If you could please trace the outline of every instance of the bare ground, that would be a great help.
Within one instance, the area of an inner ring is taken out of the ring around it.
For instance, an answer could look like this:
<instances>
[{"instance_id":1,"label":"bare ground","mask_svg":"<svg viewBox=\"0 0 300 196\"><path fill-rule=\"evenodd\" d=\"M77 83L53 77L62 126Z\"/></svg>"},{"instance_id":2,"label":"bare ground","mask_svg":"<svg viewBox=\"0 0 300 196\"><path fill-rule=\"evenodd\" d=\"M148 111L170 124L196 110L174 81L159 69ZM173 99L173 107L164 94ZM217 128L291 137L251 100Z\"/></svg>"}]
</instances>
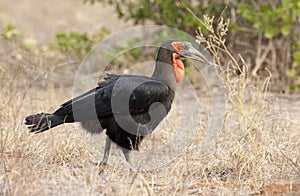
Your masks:
<instances>
[{"instance_id":1,"label":"bare ground","mask_svg":"<svg viewBox=\"0 0 300 196\"><path fill-rule=\"evenodd\" d=\"M109 6L104 6L101 4L97 3L93 5L85 3L81 0L77 0L73 1L69 0L63 1L56 0L50 1L26 0L12 0L10 1L0 1L0 25L3 26L4 24L11 23L16 25L19 29L23 30L26 35L35 38L40 42L44 43L53 38L56 33L61 32L68 32L72 31L81 32L89 32L94 33L104 27L108 29L112 32L115 32L124 28L132 26L131 22L126 23L118 20L118 16L114 12L114 8Z\"/></svg>"},{"instance_id":2,"label":"bare ground","mask_svg":"<svg viewBox=\"0 0 300 196\"><path fill-rule=\"evenodd\" d=\"M203 154L200 148L206 148L202 143L211 118L211 101L208 89L202 88L203 80L195 80L194 84L198 94L201 111L200 125L190 145L178 157L168 164L154 170L137 172L129 170L119 149L113 146L108 168L99 176L97 162L102 158L105 134L92 135L87 133L78 125L64 125L39 135L30 135L23 124L25 116L32 113L55 110L57 106L71 97L75 65L67 63L52 70L49 64L49 53L24 54L20 49L11 47L1 48L1 62L0 127L0 194L5 195L38 195L42 194L69 195L141 195L188 195L266 195L279 194L296 195L300 193L300 123L298 119L300 112L300 100L298 95L287 95L263 93L248 82L247 89L242 89L244 96L241 103L236 102L236 94L229 91L224 124L221 135L217 137L214 146L209 147L210 151ZM26 32L42 41L46 41L57 32L71 29L89 31L96 25L104 25L114 32L128 25L117 21L110 8L101 9L100 5L92 7L71 1L43 1L18 1L0 2L0 21L4 24L8 22L14 23ZM182 103L177 100L168 118L155 134L147 138L143 144L141 152L132 153L133 159L138 159L140 154L149 150L154 146L164 146L174 135L175 128L184 118L179 109ZM243 82L237 78L237 83Z\"/></svg>"}]
</instances>

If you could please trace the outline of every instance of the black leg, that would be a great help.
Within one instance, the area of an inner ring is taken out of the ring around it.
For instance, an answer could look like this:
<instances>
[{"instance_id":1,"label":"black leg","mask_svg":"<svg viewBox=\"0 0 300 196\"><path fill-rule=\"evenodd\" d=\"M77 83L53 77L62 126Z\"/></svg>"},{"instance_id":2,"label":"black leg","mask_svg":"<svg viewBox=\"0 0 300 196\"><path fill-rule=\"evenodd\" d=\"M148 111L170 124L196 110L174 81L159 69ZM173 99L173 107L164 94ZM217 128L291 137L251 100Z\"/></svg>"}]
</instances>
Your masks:
<instances>
[{"instance_id":1,"label":"black leg","mask_svg":"<svg viewBox=\"0 0 300 196\"><path fill-rule=\"evenodd\" d=\"M103 171L106 165L108 160L109 154L111 143L111 141L109 137L107 135L105 146L103 158L101 162L100 163L100 172Z\"/></svg>"},{"instance_id":2,"label":"black leg","mask_svg":"<svg viewBox=\"0 0 300 196\"><path fill-rule=\"evenodd\" d=\"M129 154L130 150L123 148L122 149L123 153L125 158L127 162L131 165L131 160Z\"/></svg>"}]
</instances>

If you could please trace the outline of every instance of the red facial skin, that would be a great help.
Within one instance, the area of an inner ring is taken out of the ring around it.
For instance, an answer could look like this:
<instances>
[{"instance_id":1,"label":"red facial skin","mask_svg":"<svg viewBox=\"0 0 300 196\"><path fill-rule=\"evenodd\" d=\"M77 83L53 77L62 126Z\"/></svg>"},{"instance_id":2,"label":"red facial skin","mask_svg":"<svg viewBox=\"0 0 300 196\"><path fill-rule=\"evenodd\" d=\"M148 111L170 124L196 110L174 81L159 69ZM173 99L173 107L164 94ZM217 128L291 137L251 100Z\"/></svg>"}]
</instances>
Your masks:
<instances>
[{"instance_id":1,"label":"red facial skin","mask_svg":"<svg viewBox=\"0 0 300 196\"><path fill-rule=\"evenodd\" d=\"M185 49L185 47L184 43L180 42L174 42L171 44L174 49L175 49L177 53L174 53L173 52L172 61L174 69L175 78L177 83L181 81L184 77L185 73L184 65L182 61L180 60L180 56L178 55L178 51L179 52Z\"/></svg>"}]
</instances>

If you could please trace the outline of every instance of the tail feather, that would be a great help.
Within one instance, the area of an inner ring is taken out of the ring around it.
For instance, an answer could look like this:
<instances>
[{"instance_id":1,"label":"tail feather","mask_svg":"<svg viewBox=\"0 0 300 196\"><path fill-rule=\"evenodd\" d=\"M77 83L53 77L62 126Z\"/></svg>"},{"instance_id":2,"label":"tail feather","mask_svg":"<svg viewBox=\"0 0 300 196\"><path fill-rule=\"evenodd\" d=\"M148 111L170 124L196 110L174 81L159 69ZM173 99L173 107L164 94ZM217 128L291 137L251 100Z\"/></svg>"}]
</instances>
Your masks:
<instances>
[{"instance_id":1,"label":"tail feather","mask_svg":"<svg viewBox=\"0 0 300 196\"><path fill-rule=\"evenodd\" d=\"M56 126L64 123L64 117L53 114L45 113L38 113L40 114L36 114L28 116L25 119L25 124L28 125L29 125L30 132L37 133L39 133L47 130Z\"/></svg>"}]
</instances>

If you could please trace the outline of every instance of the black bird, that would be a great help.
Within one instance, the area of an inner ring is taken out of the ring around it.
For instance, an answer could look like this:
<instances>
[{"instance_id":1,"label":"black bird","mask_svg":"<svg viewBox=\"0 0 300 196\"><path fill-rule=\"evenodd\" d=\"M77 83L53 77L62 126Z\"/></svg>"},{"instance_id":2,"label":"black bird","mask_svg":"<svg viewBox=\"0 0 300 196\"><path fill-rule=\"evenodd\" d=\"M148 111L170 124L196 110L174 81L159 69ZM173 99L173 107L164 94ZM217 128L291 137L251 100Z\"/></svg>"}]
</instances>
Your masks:
<instances>
[{"instance_id":1,"label":"black bird","mask_svg":"<svg viewBox=\"0 0 300 196\"><path fill-rule=\"evenodd\" d=\"M64 123L83 122L98 119L103 129L106 129L107 136L102 165L106 165L108 159L111 141L117 144L122 150L127 161L130 162L129 155L129 150L137 150L140 143L146 135L150 134L171 109L171 105L175 94L176 84L182 80L185 74L184 64L181 58L188 58L197 60L206 63L208 63L205 57L196 49L189 42L176 40L168 40L162 44L158 51L156 59L155 69L151 77L132 75L114 75L108 74L104 80L99 83L97 87L64 103L53 113L41 113L28 116L25 120L25 124L29 126L30 132L39 133Z\"/></svg>"}]
</instances>

